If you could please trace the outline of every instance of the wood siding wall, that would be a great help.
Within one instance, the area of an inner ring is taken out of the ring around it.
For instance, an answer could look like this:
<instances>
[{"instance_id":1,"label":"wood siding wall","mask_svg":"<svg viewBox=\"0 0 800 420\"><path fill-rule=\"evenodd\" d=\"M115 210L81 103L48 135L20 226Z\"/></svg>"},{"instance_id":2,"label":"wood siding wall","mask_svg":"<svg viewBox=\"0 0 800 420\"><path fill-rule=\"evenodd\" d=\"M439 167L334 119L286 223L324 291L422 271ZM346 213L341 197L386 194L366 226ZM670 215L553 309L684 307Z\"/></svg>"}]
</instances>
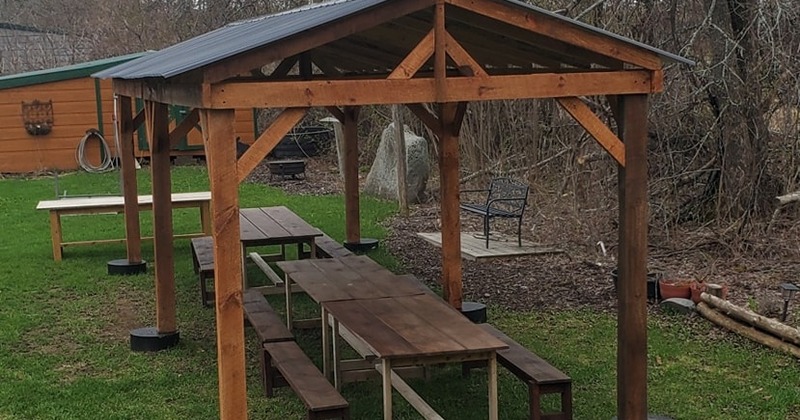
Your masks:
<instances>
[{"instance_id":1,"label":"wood siding wall","mask_svg":"<svg viewBox=\"0 0 800 420\"><path fill-rule=\"evenodd\" d=\"M110 80L100 80L103 128L98 128L98 111L95 88L95 79L88 77L77 79L0 90L0 173L40 172L50 170L74 170L79 168L75 155L78 144L89 128L101 129L113 154L115 153L113 118L113 93ZM30 102L34 100L53 102L53 129L48 135L32 136L24 128L22 114L22 102ZM254 136L253 113L249 109L236 111L236 129L244 143L252 143ZM100 148L95 139L87 145L86 159L95 164L100 162ZM189 134L188 144L202 145L202 137L194 130ZM136 156L149 156L149 152L139 150L137 141ZM196 155L204 155L202 149L190 153Z\"/></svg>"}]
</instances>

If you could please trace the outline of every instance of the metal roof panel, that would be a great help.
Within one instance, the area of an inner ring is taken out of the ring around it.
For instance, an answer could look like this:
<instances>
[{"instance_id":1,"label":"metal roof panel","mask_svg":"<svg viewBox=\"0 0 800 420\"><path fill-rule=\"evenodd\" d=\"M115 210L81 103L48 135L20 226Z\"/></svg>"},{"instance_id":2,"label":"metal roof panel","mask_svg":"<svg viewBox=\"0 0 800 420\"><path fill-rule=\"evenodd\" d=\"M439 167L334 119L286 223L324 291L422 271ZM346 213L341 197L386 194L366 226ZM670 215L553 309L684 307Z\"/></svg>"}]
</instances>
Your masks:
<instances>
[{"instance_id":1,"label":"metal roof panel","mask_svg":"<svg viewBox=\"0 0 800 420\"><path fill-rule=\"evenodd\" d=\"M326 2L314 4L278 13L231 23L225 26L132 61L95 73L92 77L103 78L138 79L153 78L170 78L300 34L391 1L392 0L334 0ZM648 45L610 32L518 0L491 0L502 2L559 20L568 25L572 25L629 44L636 46L659 55L664 60L692 65L693 61Z\"/></svg>"},{"instance_id":2,"label":"metal roof panel","mask_svg":"<svg viewBox=\"0 0 800 420\"><path fill-rule=\"evenodd\" d=\"M141 59L96 73L93 77L130 79L151 78L169 78L284 39L363 11L391 0L336 0L328 2L314 4L275 14L234 22L220 28L166 48Z\"/></svg>"}]
</instances>

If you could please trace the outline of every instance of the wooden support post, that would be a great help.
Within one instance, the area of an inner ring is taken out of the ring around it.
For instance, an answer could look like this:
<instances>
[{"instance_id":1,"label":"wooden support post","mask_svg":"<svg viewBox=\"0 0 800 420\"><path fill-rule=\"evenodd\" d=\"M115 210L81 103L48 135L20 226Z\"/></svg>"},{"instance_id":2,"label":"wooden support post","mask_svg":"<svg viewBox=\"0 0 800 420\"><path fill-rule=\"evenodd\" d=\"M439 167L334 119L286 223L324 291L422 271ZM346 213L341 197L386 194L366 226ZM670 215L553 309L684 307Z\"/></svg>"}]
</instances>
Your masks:
<instances>
[{"instance_id":1,"label":"wooden support post","mask_svg":"<svg viewBox=\"0 0 800 420\"><path fill-rule=\"evenodd\" d=\"M434 18L434 73L436 96L438 102L442 102L446 96L447 92L445 81L446 77L446 60L447 56L446 45L448 35L446 31L445 20L445 4L444 0L436 0Z\"/></svg>"},{"instance_id":2,"label":"wooden support post","mask_svg":"<svg viewBox=\"0 0 800 420\"><path fill-rule=\"evenodd\" d=\"M408 217L409 213L407 179L406 144L404 134L405 132L402 111L399 105L391 105L392 116L395 132L395 146L397 161L397 169L398 200L401 214L405 217Z\"/></svg>"},{"instance_id":3,"label":"wooden support post","mask_svg":"<svg viewBox=\"0 0 800 420\"><path fill-rule=\"evenodd\" d=\"M346 233L346 242L351 243L357 243L361 241L360 224L360 220L358 164L358 134L357 129L359 108L355 107L345 107L343 111L345 118L343 124L344 133L345 165L344 176L345 174L345 211Z\"/></svg>"},{"instance_id":4,"label":"wooden support post","mask_svg":"<svg viewBox=\"0 0 800 420\"><path fill-rule=\"evenodd\" d=\"M247 404L242 296L242 278L238 192L238 174L236 161L234 109L220 110L201 110L201 118L212 197L212 228L214 240L215 280L215 296L220 412L220 419L247 419Z\"/></svg>"},{"instance_id":5,"label":"wooden support post","mask_svg":"<svg viewBox=\"0 0 800 420\"><path fill-rule=\"evenodd\" d=\"M153 221L155 264L156 312L157 323L156 327L159 334L167 334L177 331L174 274L172 209L171 190L171 173L169 127L169 112L166 104L148 101L145 104L146 123L148 136L150 143L153 207Z\"/></svg>"},{"instance_id":6,"label":"wooden support post","mask_svg":"<svg viewBox=\"0 0 800 420\"><path fill-rule=\"evenodd\" d=\"M439 157L441 204L442 251L443 259L442 284L445 299L455 308L460 310L462 305L462 268L460 234L459 181L459 137L460 126L458 116L459 105L455 103L439 104L439 119L442 125L440 138Z\"/></svg>"},{"instance_id":7,"label":"wooden support post","mask_svg":"<svg viewBox=\"0 0 800 420\"><path fill-rule=\"evenodd\" d=\"M621 117L619 122L625 147L625 167L619 166L619 245L618 264L619 272L618 297L617 397L618 401L618 419L643 420L647 418L647 327L646 294L648 209L647 192L648 173L647 168L647 95L629 95L620 97Z\"/></svg>"},{"instance_id":8,"label":"wooden support post","mask_svg":"<svg viewBox=\"0 0 800 420\"><path fill-rule=\"evenodd\" d=\"M125 203L124 212L126 235L127 256L128 262L135 263L141 262L141 236L138 203L137 180L136 175L134 149L134 135L135 127L133 123L132 106L132 98L125 96L117 96L116 122L119 135L120 150L118 152L120 157L123 194Z\"/></svg>"}]
</instances>

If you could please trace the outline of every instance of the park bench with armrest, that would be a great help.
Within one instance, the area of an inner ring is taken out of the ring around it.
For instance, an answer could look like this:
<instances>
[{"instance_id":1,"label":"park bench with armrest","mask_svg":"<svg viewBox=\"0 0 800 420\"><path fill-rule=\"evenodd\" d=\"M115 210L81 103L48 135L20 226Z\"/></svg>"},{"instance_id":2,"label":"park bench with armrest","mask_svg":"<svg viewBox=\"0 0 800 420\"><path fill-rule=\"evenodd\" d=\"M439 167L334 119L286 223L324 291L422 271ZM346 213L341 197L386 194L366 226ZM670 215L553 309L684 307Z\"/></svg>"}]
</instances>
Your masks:
<instances>
[{"instance_id":1,"label":"park bench with armrest","mask_svg":"<svg viewBox=\"0 0 800 420\"><path fill-rule=\"evenodd\" d=\"M518 246L521 246L521 227L522 219L526 205L529 187L526 185L510 178L496 178L492 180L488 189L462 190L461 193L471 193L482 192L486 193L485 201L481 203L461 203L460 208L468 212L479 215L483 218L483 232L486 242L486 248L489 248L489 223L492 218L506 218L518 220Z\"/></svg>"}]
</instances>

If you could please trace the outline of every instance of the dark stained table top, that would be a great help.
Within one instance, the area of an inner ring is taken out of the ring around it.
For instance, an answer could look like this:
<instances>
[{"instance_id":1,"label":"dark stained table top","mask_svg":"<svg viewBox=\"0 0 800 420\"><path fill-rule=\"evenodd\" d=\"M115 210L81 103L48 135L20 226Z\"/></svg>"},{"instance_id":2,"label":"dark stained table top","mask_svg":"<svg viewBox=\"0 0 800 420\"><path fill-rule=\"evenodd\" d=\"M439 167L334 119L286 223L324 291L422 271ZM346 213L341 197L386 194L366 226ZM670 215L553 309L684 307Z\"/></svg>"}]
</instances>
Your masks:
<instances>
[{"instance_id":1,"label":"dark stained table top","mask_svg":"<svg viewBox=\"0 0 800 420\"><path fill-rule=\"evenodd\" d=\"M276 262L279 268L317 303L340 300L374 299L378 298L416 295L425 293L425 286L412 277L399 275L393 273L366 256L350 256L338 258L293 260Z\"/></svg>"},{"instance_id":2,"label":"dark stained table top","mask_svg":"<svg viewBox=\"0 0 800 420\"><path fill-rule=\"evenodd\" d=\"M427 294L414 295L376 299L330 301L321 303L323 307L342 325L366 344L374 355L380 358L405 358L473 354L504 349L508 346L473 323L442 300Z\"/></svg>"},{"instance_id":3,"label":"dark stained table top","mask_svg":"<svg viewBox=\"0 0 800 420\"><path fill-rule=\"evenodd\" d=\"M320 230L312 226L283 205L273 207L251 208L240 209L240 225L241 241L243 245L248 246L271 245L278 244L295 243L313 240L314 237L322 236L323 234Z\"/></svg>"}]
</instances>

